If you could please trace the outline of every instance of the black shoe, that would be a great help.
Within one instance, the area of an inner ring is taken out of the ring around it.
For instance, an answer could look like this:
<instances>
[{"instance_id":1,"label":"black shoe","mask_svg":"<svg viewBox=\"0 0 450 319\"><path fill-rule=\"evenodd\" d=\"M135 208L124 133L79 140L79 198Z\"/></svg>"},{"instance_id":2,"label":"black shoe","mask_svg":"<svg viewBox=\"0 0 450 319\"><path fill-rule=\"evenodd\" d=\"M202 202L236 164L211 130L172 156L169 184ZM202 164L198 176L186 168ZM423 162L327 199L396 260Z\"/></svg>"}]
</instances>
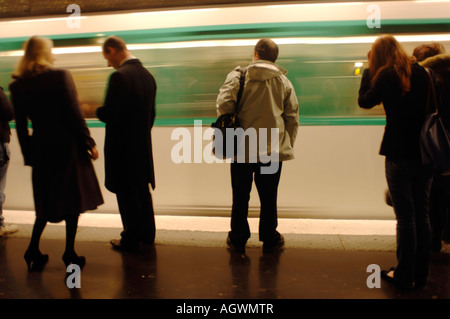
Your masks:
<instances>
[{"instance_id":1,"label":"black shoe","mask_svg":"<svg viewBox=\"0 0 450 319\"><path fill-rule=\"evenodd\" d=\"M228 236L226 242L229 248L233 251L243 254L245 254L245 244L243 245L237 245L233 243L229 235Z\"/></svg>"},{"instance_id":2,"label":"black shoe","mask_svg":"<svg viewBox=\"0 0 450 319\"><path fill-rule=\"evenodd\" d=\"M427 284L427 280L416 280L414 287L419 289L424 288Z\"/></svg>"},{"instance_id":3,"label":"black shoe","mask_svg":"<svg viewBox=\"0 0 450 319\"><path fill-rule=\"evenodd\" d=\"M155 242L155 235L151 236L143 236L139 238L139 241L142 246L153 246Z\"/></svg>"},{"instance_id":4,"label":"black shoe","mask_svg":"<svg viewBox=\"0 0 450 319\"><path fill-rule=\"evenodd\" d=\"M434 252L440 252L442 248L442 242L440 237L432 237L431 247L431 251Z\"/></svg>"},{"instance_id":5,"label":"black shoe","mask_svg":"<svg viewBox=\"0 0 450 319\"><path fill-rule=\"evenodd\" d=\"M137 244L132 245L130 244L124 244L122 240L116 239L112 240L111 239L110 244L111 244L113 249L124 252L130 252L135 251L139 249L139 243Z\"/></svg>"},{"instance_id":6,"label":"black shoe","mask_svg":"<svg viewBox=\"0 0 450 319\"><path fill-rule=\"evenodd\" d=\"M284 248L285 242L284 238L280 233L279 237L278 241L277 241L274 243L264 242L263 247L263 253L267 253L276 251L280 250Z\"/></svg>"},{"instance_id":7,"label":"black shoe","mask_svg":"<svg viewBox=\"0 0 450 319\"><path fill-rule=\"evenodd\" d=\"M44 267L47 263L49 259L49 257L47 254L43 254L38 251L33 251L27 250L25 253L24 258L26 262L28 270L29 271L38 271L38 272L42 271Z\"/></svg>"},{"instance_id":8,"label":"black shoe","mask_svg":"<svg viewBox=\"0 0 450 319\"><path fill-rule=\"evenodd\" d=\"M81 269L83 268L86 262L86 260L84 256L79 256L75 253L70 254L64 253L64 256L63 254L62 259L66 267L66 268L71 264L78 265L80 268Z\"/></svg>"},{"instance_id":9,"label":"black shoe","mask_svg":"<svg viewBox=\"0 0 450 319\"><path fill-rule=\"evenodd\" d=\"M141 246L147 247L151 247L155 245L155 242L153 241L142 241L140 242Z\"/></svg>"},{"instance_id":10,"label":"black shoe","mask_svg":"<svg viewBox=\"0 0 450 319\"><path fill-rule=\"evenodd\" d=\"M442 240L446 242L446 243L450 243L450 230L448 226L447 226L445 230L443 232ZM450 225L450 220L448 222Z\"/></svg>"},{"instance_id":11,"label":"black shoe","mask_svg":"<svg viewBox=\"0 0 450 319\"><path fill-rule=\"evenodd\" d=\"M414 288L414 283L410 283L410 284L402 282L395 278L395 277L387 275L392 271L395 271L395 268L391 268L388 270L382 270L381 273L381 278L388 282L392 283L399 286L403 288L411 289Z\"/></svg>"}]
</instances>

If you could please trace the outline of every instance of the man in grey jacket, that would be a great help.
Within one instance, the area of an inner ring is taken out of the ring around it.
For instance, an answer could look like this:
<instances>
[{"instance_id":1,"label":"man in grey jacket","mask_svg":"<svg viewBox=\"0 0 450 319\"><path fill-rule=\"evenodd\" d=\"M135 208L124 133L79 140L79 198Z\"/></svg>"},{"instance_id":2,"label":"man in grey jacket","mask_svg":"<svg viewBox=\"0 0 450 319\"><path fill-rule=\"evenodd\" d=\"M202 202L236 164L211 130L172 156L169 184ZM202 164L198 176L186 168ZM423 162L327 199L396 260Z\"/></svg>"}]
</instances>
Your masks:
<instances>
[{"instance_id":1,"label":"man in grey jacket","mask_svg":"<svg viewBox=\"0 0 450 319\"><path fill-rule=\"evenodd\" d=\"M259 240L263 242L263 251L267 252L284 247L284 238L277 230L277 193L283 161L294 158L294 145L297 133L299 120L298 103L294 88L286 76L287 71L274 63L278 56L278 46L271 39L262 39L255 45L253 60L246 68L244 87L240 103L240 110L237 117L247 139L242 138L240 142L245 144L248 139L250 145L245 145L246 156L237 156L231 164L231 177L233 193L233 199L231 219L231 230L226 241L229 247L239 252L245 252L245 245L250 236L250 231L247 219L248 213L248 204L254 176L261 204L259 231ZM218 115L235 112L236 108L236 102L242 68L238 67L229 73L219 92L216 105ZM256 134L256 140L250 137ZM277 169L268 169L270 167Z\"/></svg>"}]
</instances>

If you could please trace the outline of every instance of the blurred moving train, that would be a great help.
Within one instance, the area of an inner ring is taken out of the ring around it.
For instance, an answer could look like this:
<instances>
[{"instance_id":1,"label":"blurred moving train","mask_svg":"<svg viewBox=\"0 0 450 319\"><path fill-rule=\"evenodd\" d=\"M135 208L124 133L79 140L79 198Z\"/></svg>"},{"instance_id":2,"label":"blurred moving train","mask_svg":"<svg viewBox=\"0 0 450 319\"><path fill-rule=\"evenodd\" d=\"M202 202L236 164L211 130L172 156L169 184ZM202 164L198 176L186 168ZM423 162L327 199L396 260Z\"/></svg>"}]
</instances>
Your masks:
<instances>
[{"instance_id":1,"label":"blurred moving train","mask_svg":"<svg viewBox=\"0 0 450 319\"><path fill-rule=\"evenodd\" d=\"M280 217L299 218L317 218L394 219L392 209L384 203L384 192L387 187L384 174L384 158L378 154L385 123L384 109L380 105L369 111L360 109L357 103L358 90L368 50L378 35L388 33L395 35L409 53L419 44L439 41L450 53L450 1L373 1L337 3L286 3L195 8L89 15L74 16L70 13L62 13L62 17L0 21L0 85L7 89L13 69L22 54L21 44L32 35L46 36L54 40L55 66L68 69L73 75L89 127L99 149L103 149L104 125L95 118L95 108L102 104L108 78L113 69L107 67L101 52L101 42L109 35L114 34L124 38L133 54L140 59L157 80L157 119L152 132L156 173L156 187L153 196L156 214L206 215L229 216L231 205L231 187L228 163L175 163L171 158L171 150L178 141L171 138L174 128L185 127L194 135L193 120L201 120L205 131L216 118L215 99L226 76L236 65L247 65L251 60L252 50L258 39L269 36L279 44L280 52L277 63L289 71L288 76L295 88L300 106L300 128L295 147L296 159L285 163L280 184L278 202ZM24 166L17 138L13 129L11 165L8 173L6 209L34 209L31 185L31 169ZM117 212L115 196L103 188L105 203L97 212ZM249 216L258 216L259 203L256 191L252 191ZM104 180L103 158L101 153L100 158L94 163L101 185Z\"/></svg>"}]
</instances>

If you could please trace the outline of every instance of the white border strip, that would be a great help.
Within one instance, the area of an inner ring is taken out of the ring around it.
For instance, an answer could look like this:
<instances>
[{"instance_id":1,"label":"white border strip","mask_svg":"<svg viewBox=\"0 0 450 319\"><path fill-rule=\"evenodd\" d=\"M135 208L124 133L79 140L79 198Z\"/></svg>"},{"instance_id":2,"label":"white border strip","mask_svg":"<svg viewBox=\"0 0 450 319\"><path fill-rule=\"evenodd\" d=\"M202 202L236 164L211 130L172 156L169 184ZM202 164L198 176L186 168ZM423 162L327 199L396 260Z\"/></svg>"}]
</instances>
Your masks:
<instances>
[{"instance_id":1,"label":"white border strip","mask_svg":"<svg viewBox=\"0 0 450 319\"><path fill-rule=\"evenodd\" d=\"M129 44L127 48L131 51L142 50L165 49L175 49L205 47L225 47L248 46L253 47L259 39L236 40L216 40L194 41L159 43ZM274 41L279 45L306 44L372 44L378 36L368 36L366 37L348 37L326 38L315 37L291 38L275 38ZM407 35L394 36L400 42L446 42L450 41L450 33L448 34ZM55 48L51 51L56 55L61 54L101 53L101 44L94 46L80 46ZM14 57L23 55L23 50L14 50L10 51L0 52L0 57Z\"/></svg>"},{"instance_id":2,"label":"white border strip","mask_svg":"<svg viewBox=\"0 0 450 319\"><path fill-rule=\"evenodd\" d=\"M395 228L396 224L396 220L344 220L322 219L288 219L278 218L278 231L284 234L307 234L350 235L381 235L392 236L396 234ZM229 232L230 217L214 217L174 216L156 215L156 228L162 230L177 230L219 232ZM79 226L89 227L112 228L122 228L121 220L119 214L87 213L81 215L79 222ZM4 211L5 222L8 224L33 224L35 219L35 213L32 211ZM258 232L259 218L249 218L249 224L252 231ZM58 225L65 225L63 222Z\"/></svg>"}]
</instances>

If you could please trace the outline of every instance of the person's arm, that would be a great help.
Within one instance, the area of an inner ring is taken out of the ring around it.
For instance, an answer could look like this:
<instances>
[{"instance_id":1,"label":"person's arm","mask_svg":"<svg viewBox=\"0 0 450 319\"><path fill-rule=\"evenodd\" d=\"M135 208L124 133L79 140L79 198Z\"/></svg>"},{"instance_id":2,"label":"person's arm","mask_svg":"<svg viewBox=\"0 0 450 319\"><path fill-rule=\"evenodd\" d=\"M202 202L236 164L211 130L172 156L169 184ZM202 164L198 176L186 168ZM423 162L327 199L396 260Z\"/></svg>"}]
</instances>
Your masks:
<instances>
[{"instance_id":1,"label":"person's arm","mask_svg":"<svg viewBox=\"0 0 450 319\"><path fill-rule=\"evenodd\" d=\"M295 140L297 135L299 123L299 107L297 97L294 89L291 83L288 80L288 88L286 97L284 103L284 111L283 116L285 123L285 128L290 138L291 146L294 147Z\"/></svg>"},{"instance_id":2,"label":"person's arm","mask_svg":"<svg viewBox=\"0 0 450 319\"><path fill-rule=\"evenodd\" d=\"M103 122L108 123L112 122L118 113L118 104L121 100L121 94L124 88L124 84L123 83L122 78L119 72L115 72L111 74L108 82L108 86L105 98L104 105L98 108L96 112L97 117Z\"/></svg>"},{"instance_id":3,"label":"person's arm","mask_svg":"<svg viewBox=\"0 0 450 319\"><path fill-rule=\"evenodd\" d=\"M236 69L229 73L224 83L219 90L219 94L216 101L216 105L217 115L219 116L223 114L234 113L236 109L236 104L240 83L240 77L241 75L240 68L236 68Z\"/></svg>"},{"instance_id":4,"label":"person's arm","mask_svg":"<svg viewBox=\"0 0 450 319\"><path fill-rule=\"evenodd\" d=\"M63 104L68 106L67 113L68 119L67 119L81 146L86 149L92 159L96 159L98 157L98 153L96 149L96 144L91 136L85 120L80 106L75 84L70 73L67 71L62 71L62 80L63 84L62 87L65 91L63 95L65 100Z\"/></svg>"},{"instance_id":5,"label":"person's arm","mask_svg":"<svg viewBox=\"0 0 450 319\"><path fill-rule=\"evenodd\" d=\"M0 87L0 120L6 122L8 122L12 120L14 116L12 105L4 92L2 87Z\"/></svg>"},{"instance_id":6,"label":"person's arm","mask_svg":"<svg viewBox=\"0 0 450 319\"><path fill-rule=\"evenodd\" d=\"M152 108L150 110L150 128L152 128L154 124L156 116L156 100L155 102L156 96L157 86L156 81L153 76L152 74L151 76L151 92L153 92L152 100L153 102Z\"/></svg>"},{"instance_id":7,"label":"person's arm","mask_svg":"<svg viewBox=\"0 0 450 319\"><path fill-rule=\"evenodd\" d=\"M28 124L28 118L26 113L25 108L27 101L24 100L25 96L22 92L18 92L16 95L12 87L10 84L11 100L14 110L15 116L16 130L24 161L25 166L32 166L31 141L31 136L29 135Z\"/></svg>"},{"instance_id":8,"label":"person's arm","mask_svg":"<svg viewBox=\"0 0 450 319\"><path fill-rule=\"evenodd\" d=\"M393 78L394 74L387 69L381 71L375 81L372 84L370 74L367 68L363 73L359 93L358 103L361 108L369 109L381 103L386 93L389 86L395 85Z\"/></svg>"}]
</instances>

